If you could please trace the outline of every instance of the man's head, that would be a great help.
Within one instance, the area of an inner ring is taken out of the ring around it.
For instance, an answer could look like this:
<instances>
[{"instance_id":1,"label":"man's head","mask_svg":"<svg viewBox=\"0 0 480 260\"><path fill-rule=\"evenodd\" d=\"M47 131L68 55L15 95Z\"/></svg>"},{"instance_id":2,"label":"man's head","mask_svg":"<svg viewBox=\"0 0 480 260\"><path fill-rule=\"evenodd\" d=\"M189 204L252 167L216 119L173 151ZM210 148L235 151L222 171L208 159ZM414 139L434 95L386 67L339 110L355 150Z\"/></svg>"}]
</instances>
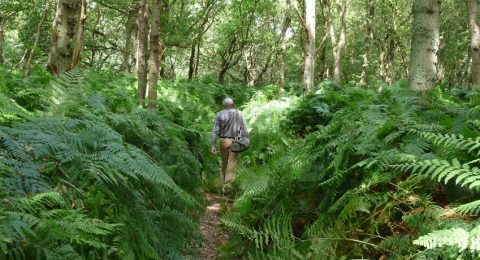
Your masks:
<instances>
[{"instance_id":1,"label":"man's head","mask_svg":"<svg viewBox=\"0 0 480 260\"><path fill-rule=\"evenodd\" d=\"M222 101L222 103L225 109L226 108L232 108L234 107L234 103L232 99L228 97L226 98Z\"/></svg>"}]
</instances>

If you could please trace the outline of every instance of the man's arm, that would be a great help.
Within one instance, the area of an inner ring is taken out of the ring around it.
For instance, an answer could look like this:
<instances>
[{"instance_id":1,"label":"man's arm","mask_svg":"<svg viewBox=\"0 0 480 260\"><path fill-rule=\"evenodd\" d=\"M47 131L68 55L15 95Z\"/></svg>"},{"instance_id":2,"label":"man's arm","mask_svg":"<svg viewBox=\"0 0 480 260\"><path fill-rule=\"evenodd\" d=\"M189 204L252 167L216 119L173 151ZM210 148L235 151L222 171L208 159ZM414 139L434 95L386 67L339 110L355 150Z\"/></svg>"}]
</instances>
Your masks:
<instances>
[{"instance_id":1,"label":"man's arm","mask_svg":"<svg viewBox=\"0 0 480 260\"><path fill-rule=\"evenodd\" d=\"M218 138L220 129L220 122L218 114L217 114L214 121L212 130L211 139L211 146L214 147Z\"/></svg>"},{"instance_id":2,"label":"man's arm","mask_svg":"<svg viewBox=\"0 0 480 260\"><path fill-rule=\"evenodd\" d=\"M241 127L243 131L243 133L247 138L249 135L248 129L246 123L246 122L243 116L243 114L240 110L240 113Z\"/></svg>"}]
</instances>

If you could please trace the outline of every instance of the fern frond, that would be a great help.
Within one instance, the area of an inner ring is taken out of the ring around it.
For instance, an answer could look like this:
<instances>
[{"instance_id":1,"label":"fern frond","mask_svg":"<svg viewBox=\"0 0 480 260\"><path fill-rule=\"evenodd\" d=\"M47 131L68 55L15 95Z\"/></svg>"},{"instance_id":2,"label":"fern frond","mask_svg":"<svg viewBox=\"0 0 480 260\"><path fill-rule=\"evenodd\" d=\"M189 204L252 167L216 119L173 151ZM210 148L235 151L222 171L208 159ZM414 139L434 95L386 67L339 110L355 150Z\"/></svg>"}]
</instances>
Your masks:
<instances>
[{"instance_id":1,"label":"fern frond","mask_svg":"<svg viewBox=\"0 0 480 260\"><path fill-rule=\"evenodd\" d=\"M460 251L464 251L468 249L472 251L480 251L480 227L478 226L473 229L474 230L468 231L462 228L455 228L443 230L434 231L426 235L420 237L414 241L414 245L418 245L431 249L438 248L448 246L456 246Z\"/></svg>"},{"instance_id":2,"label":"fern frond","mask_svg":"<svg viewBox=\"0 0 480 260\"><path fill-rule=\"evenodd\" d=\"M452 209L454 212L458 212L463 215L474 215L472 214L478 215L480 212L480 200L477 200L472 202L458 206Z\"/></svg>"},{"instance_id":3,"label":"fern frond","mask_svg":"<svg viewBox=\"0 0 480 260\"><path fill-rule=\"evenodd\" d=\"M480 185L480 170L476 167L472 167L468 164L464 164L460 163L456 158L451 161L435 159L436 160L426 160L412 163L393 165L393 169L394 168L404 171L410 171L414 173L420 174L424 174L430 176L431 178L440 182L448 183L449 180L453 179L455 183L460 185L465 186L471 189L477 189Z\"/></svg>"},{"instance_id":4,"label":"fern frond","mask_svg":"<svg viewBox=\"0 0 480 260\"><path fill-rule=\"evenodd\" d=\"M466 138L462 135L448 134L430 133L426 133L415 131L416 134L424 138L432 143L437 146L443 146L447 148L453 148L467 151L468 153L472 153L472 155L475 151L477 156L480 155L480 136L476 138Z\"/></svg>"}]
</instances>

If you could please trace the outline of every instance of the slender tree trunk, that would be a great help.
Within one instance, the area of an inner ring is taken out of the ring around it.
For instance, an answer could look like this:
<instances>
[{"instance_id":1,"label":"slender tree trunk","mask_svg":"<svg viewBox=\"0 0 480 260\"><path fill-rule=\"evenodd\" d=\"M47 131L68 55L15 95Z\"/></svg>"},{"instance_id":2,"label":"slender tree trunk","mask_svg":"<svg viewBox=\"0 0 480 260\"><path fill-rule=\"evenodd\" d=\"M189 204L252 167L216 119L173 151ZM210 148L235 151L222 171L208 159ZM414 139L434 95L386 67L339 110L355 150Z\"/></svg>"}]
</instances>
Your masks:
<instances>
[{"instance_id":1,"label":"slender tree trunk","mask_svg":"<svg viewBox=\"0 0 480 260\"><path fill-rule=\"evenodd\" d=\"M76 67L79 62L80 62L81 58L81 53L83 49L83 41L84 37L85 25L87 17L87 0L81 0L81 8L79 21L77 25L74 45L73 49L72 60L70 65L70 69Z\"/></svg>"},{"instance_id":2,"label":"slender tree trunk","mask_svg":"<svg viewBox=\"0 0 480 260\"><path fill-rule=\"evenodd\" d=\"M47 67L51 74L57 75L68 70L77 64L80 59L80 55L83 45L83 40L84 24L86 20L87 8L87 0L59 0L56 11L55 17L53 23L53 28L51 36L51 42L48 65Z\"/></svg>"},{"instance_id":3,"label":"slender tree trunk","mask_svg":"<svg viewBox=\"0 0 480 260\"><path fill-rule=\"evenodd\" d=\"M273 56L274 52L275 54L275 50L276 49L272 50L267 58L267 60L264 65L261 69L259 73L254 77L252 84L252 86L256 84L263 76L273 64L272 60Z\"/></svg>"},{"instance_id":4,"label":"slender tree trunk","mask_svg":"<svg viewBox=\"0 0 480 260\"><path fill-rule=\"evenodd\" d=\"M304 73L303 78L304 92L307 93L311 91L314 84L314 80L315 48L315 0L305 0L305 26L306 34L307 38L305 44L305 50Z\"/></svg>"},{"instance_id":5,"label":"slender tree trunk","mask_svg":"<svg viewBox=\"0 0 480 260\"><path fill-rule=\"evenodd\" d=\"M194 72L195 78L198 78L198 72L200 59L200 55L201 39L197 44L196 59L195 66L195 70Z\"/></svg>"},{"instance_id":6,"label":"slender tree trunk","mask_svg":"<svg viewBox=\"0 0 480 260\"><path fill-rule=\"evenodd\" d=\"M4 39L4 34L3 21L4 23L3 14L1 10L0 11L0 66L1 68L4 64L4 55L3 51Z\"/></svg>"},{"instance_id":7,"label":"slender tree trunk","mask_svg":"<svg viewBox=\"0 0 480 260\"><path fill-rule=\"evenodd\" d=\"M375 6L373 2L372 4L372 0L366 0L365 5L366 3L366 20L365 24L366 28L366 33L364 43L364 55L363 59L362 72L360 81L360 85L366 85L367 81L366 77L368 72L369 65L369 61L368 57L370 49L370 43L372 42L373 38L373 22L375 11Z\"/></svg>"},{"instance_id":8,"label":"slender tree trunk","mask_svg":"<svg viewBox=\"0 0 480 260\"><path fill-rule=\"evenodd\" d=\"M286 72L285 65L285 60L287 43L286 34L287 31L290 26L291 20L289 13L290 11L290 0L286 0L286 5L284 17L283 25L281 33L280 48L279 74L279 92L281 93L285 91L285 70Z\"/></svg>"},{"instance_id":9,"label":"slender tree trunk","mask_svg":"<svg viewBox=\"0 0 480 260\"><path fill-rule=\"evenodd\" d=\"M218 79L218 80L220 84L224 84L227 71L239 62L240 58L242 57L241 53L237 55L235 59L233 58L236 52L242 50L243 46L239 47L241 48L236 48L237 44L237 35L234 35L232 39L230 40L228 48L226 50L222 51L221 56L222 62L220 68Z\"/></svg>"},{"instance_id":10,"label":"slender tree trunk","mask_svg":"<svg viewBox=\"0 0 480 260\"><path fill-rule=\"evenodd\" d=\"M254 66L252 60L252 53L251 46L250 48L246 48L243 50L245 61L245 69L244 82L245 82L247 86L253 86L254 84L255 77L254 76L254 70L253 72Z\"/></svg>"},{"instance_id":11,"label":"slender tree trunk","mask_svg":"<svg viewBox=\"0 0 480 260\"><path fill-rule=\"evenodd\" d=\"M466 0L468 16L470 36L471 48L471 66L472 84L473 88L480 89L480 26L479 22L480 10L480 5L478 0Z\"/></svg>"},{"instance_id":12,"label":"slender tree trunk","mask_svg":"<svg viewBox=\"0 0 480 260\"><path fill-rule=\"evenodd\" d=\"M148 106L151 109L155 110L157 107L157 85L159 76L160 62L160 4L160 0L153 0L151 9L152 11L152 16L150 32L150 49L149 72L148 97L149 101Z\"/></svg>"},{"instance_id":13,"label":"slender tree trunk","mask_svg":"<svg viewBox=\"0 0 480 260\"><path fill-rule=\"evenodd\" d=\"M341 81L341 65L343 56L343 52L345 47L346 41L346 11L347 13L346 4L346 0L337 0L336 6L338 11L340 15L340 31L339 36L337 41L331 12L328 12L330 29L330 34L332 45L334 63L333 70L334 68L333 76L334 80L338 85ZM328 7L330 8L330 4Z\"/></svg>"},{"instance_id":14,"label":"slender tree trunk","mask_svg":"<svg viewBox=\"0 0 480 260\"><path fill-rule=\"evenodd\" d=\"M50 3L48 0L45 5L45 7L43 15L41 19L37 25L34 43L30 51L29 56L26 62L25 67L25 76L29 76L31 69L31 65L33 61L34 55L35 57L35 52L38 47L40 41L41 35L41 30L43 25L47 18L50 8Z\"/></svg>"},{"instance_id":15,"label":"slender tree trunk","mask_svg":"<svg viewBox=\"0 0 480 260\"><path fill-rule=\"evenodd\" d=\"M189 66L188 79L191 80L193 79L193 77L196 65L195 62L196 52L197 40L194 40L192 43L191 48L191 52L189 62Z\"/></svg>"},{"instance_id":16,"label":"slender tree trunk","mask_svg":"<svg viewBox=\"0 0 480 260\"><path fill-rule=\"evenodd\" d=\"M137 18L139 10L139 3L135 3L130 6L127 21L125 25L125 47L123 53L123 60L121 65L120 70L128 72L132 72L132 59L134 59L132 54L134 49L135 43L137 36L138 29Z\"/></svg>"},{"instance_id":17,"label":"slender tree trunk","mask_svg":"<svg viewBox=\"0 0 480 260\"><path fill-rule=\"evenodd\" d=\"M137 61L136 68L138 81L137 90L138 101L141 106L145 107L145 99L147 87L147 67L148 45L148 19L147 0L142 0L140 8L138 14L138 40L139 40L137 52Z\"/></svg>"},{"instance_id":18,"label":"slender tree trunk","mask_svg":"<svg viewBox=\"0 0 480 260\"><path fill-rule=\"evenodd\" d=\"M439 47L440 7L440 0L415 0L413 8L413 20L412 37L410 59L410 74L409 85L412 90L417 91L424 91L434 88L437 77L437 52Z\"/></svg>"},{"instance_id":19,"label":"slender tree trunk","mask_svg":"<svg viewBox=\"0 0 480 260\"><path fill-rule=\"evenodd\" d=\"M166 63L166 48L165 43L164 45L162 41L160 41L160 78L167 78Z\"/></svg>"},{"instance_id":20,"label":"slender tree trunk","mask_svg":"<svg viewBox=\"0 0 480 260\"><path fill-rule=\"evenodd\" d=\"M224 84L225 82L225 76L228 69L229 68L222 68L219 73L219 77L218 78L219 84Z\"/></svg>"}]
</instances>

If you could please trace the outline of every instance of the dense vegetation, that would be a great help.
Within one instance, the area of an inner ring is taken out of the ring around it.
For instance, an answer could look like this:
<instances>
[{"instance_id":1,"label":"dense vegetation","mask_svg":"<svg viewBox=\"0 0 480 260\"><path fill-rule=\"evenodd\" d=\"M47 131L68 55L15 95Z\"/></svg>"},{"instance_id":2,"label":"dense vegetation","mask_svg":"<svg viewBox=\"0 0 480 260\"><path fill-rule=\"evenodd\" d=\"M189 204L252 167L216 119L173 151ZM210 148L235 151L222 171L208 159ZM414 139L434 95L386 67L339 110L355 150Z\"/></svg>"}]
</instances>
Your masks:
<instances>
[{"instance_id":1,"label":"dense vegetation","mask_svg":"<svg viewBox=\"0 0 480 260\"><path fill-rule=\"evenodd\" d=\"M480 89L480 2L476 0L455 1L423 0L392 1L352 0L36 0L0 1L0 218L0 259L197 259L202 246L201 219L205 209L204 192L219 193L219 159L210 153L210 125L224 97L232 97L247 119L252 148L242 154L232 195L223 197L221 227L230 234L219 250L224 259L480 259Z\"/></svg>"},{"instance_id":2,"label":"dense vegetation","mask_svg":"<svg viewBox=\"0 0 480 260\"><path fill-rule=\"evenodd\" d=\"M426 96L415 95L401 82L382 91L354 87L342 88L325 82L316 93L295 101L283 98L270 100L258 95L246 109L252 117L250 121L254 128L256 148L244 161L247 165L239 180L242 191L233 208L222 221L235 234L224 250L229 257L249 255L253 258L311 259L342 257L352 258L413 257L421 259L446 259L477 256L478 234L475 218L470 218L479 211L476 192L478 184L478 152L480 148L478 121L478 93L446 93L439 90ZM420 251L418 245L433 249L448 246L445 250ZM258 107L258 101L265 107L250 111L249 107ZM274 140L264 138L275 132ZM271 121L263 119L268 116Z\"/></svg>"}]
</instances>

